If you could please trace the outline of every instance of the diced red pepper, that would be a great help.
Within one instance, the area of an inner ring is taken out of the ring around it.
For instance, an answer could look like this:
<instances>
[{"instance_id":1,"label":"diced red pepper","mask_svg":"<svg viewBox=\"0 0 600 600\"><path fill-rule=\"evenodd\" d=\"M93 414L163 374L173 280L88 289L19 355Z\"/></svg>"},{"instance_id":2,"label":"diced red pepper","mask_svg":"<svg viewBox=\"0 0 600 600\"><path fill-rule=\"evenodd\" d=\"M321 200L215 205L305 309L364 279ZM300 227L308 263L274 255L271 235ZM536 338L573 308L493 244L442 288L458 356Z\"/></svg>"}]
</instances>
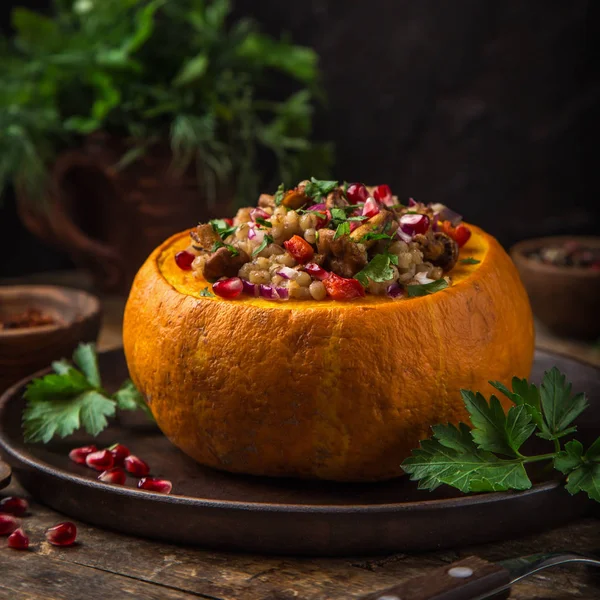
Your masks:
<instances>
[{"instance_id":1,"label":"diced red pepper","mask_svg":"<svg viewBox=\"0 0 600 600\"><path fill-rule=\"evenodd\" d=\"M453 227L450 221L442 221L442 231L456 241L459 247L461 247L465 245L471 236L471 230L465 225L461 224L456 227Z\"/></svg>"},{"instance_id":2,"label":"diced red pepper","mask_svg":"<svg viewBox=\"0 0 600 600\"><path fill-rule=\"evenodd\" d=\"M325 287L328 295L335 300L349 300L351 299L365 296L365 290L358 280L351 278L346 278L339 276L332 272L329 277L322 281Z\"/></svg>"},{"instance_id":3,"label":"diced red pepper","mask_svg":"<svg viewBox=\"0 0 600 600\"><path fill-rule=\"evenodd\" d=\"M284 242L284 246L296 261L302 264L309 262L314 257L314 251L312 247L308 242L298 235L294 235L292 238Z\"/></svg>"}]
</instances>

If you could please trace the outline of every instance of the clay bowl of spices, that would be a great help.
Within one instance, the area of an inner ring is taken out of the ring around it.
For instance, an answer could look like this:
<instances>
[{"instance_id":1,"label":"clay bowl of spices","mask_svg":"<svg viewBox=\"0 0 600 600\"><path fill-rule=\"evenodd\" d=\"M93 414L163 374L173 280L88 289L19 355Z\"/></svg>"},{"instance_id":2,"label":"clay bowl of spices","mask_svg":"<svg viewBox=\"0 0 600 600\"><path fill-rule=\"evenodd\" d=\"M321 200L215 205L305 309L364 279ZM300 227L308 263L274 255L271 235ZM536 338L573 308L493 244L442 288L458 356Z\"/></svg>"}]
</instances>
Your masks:
<instances>
[{"instance_id":1,"label":"clay bowl of spices","mask_svg":"<svg viewBox=\"0 0 600 600\"><path fill-rule=\"evenodd\" d=\"M0 287L0 392L24 377L49 365L52 361L71 356L78 343L96 341L101 323L101 310L100 301L95 296L80 290L54 286L33 286L10 286Z\"/></svg>"},{"instance_id":2,"label":"clay bowl of spices","mask_svg":"<svg viewBox=\"0 0 600 600\"><path fill-rule=\"evenodd\" d=\"M574 236L557 236L525 240L512 247L510 253L520 273L521 278L529 295L534 315L553 332L559 335L587 339L594 339L600 337L600 237Z\"/></svg>"}]
</instances>

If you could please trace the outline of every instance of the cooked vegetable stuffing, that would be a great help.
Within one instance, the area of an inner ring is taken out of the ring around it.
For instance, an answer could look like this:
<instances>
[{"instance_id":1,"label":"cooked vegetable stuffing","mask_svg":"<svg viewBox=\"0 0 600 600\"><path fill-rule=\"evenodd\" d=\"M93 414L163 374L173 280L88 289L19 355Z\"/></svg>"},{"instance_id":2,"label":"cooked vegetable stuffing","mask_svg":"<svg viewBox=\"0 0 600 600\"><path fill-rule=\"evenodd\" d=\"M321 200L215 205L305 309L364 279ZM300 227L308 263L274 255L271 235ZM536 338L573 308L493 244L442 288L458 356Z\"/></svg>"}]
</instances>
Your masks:
<instances>
[{"instance_id":1,"label":"cooked vegetable stuffing","mask_svg":"<svg viewBox=\"0 0 600 600\"><path fill-rule=\"evenodd\" d=\"M192 231L190 246L174 258L181 270L190 270L199 280L213 282L213 294L231 300L243 294L279 301L288 299L347 300L371 295L386 295L392 299L427 295L445 289L452 283L449 274L458 261L459 250L470 238L471 232L459 215L441 204L422 204L410 199L407 205L401 204L388 185L368 187L360 183L338 185L338 181L322 181L310 178L287 190L281 184L274 195L262 194L256 207L240 208L234 219L216 219L207 224L201 224Z\"/></svg>"}]
</instances>

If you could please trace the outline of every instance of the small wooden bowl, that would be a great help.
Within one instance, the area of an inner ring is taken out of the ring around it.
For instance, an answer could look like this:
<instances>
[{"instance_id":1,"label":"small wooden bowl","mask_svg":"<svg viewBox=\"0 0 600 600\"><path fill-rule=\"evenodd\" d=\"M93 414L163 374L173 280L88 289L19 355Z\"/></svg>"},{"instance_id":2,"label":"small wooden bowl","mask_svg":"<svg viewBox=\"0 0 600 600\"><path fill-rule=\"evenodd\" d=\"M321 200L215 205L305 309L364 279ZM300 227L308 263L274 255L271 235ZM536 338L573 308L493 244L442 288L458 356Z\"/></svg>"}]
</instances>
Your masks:
<instances>
[{"instance_id":1,"label":"small wooden bowl","mask_svg":"<svg viewBox=\"0 0 600 600\"><path fill-rule=\"evenodd\" d=\"M27 328L0 329L0 392L21 379L49 365L52 361L64 358L69 358L79 342L96 342L101 322L101 307L99 299L92 295L80 290L53 286L33 286L12 286L0 287L0 317L21 313L30 308L37 309L56 320L53 324Z\"/></svg>"},{"instance_id":2,"label":"small wooden bowl","mask_svg":"<svg viewBox=\"0 0 600 600\"><path fill-rule=\"evenodd\" d=\"M510 254L518 269L524 285L529 295L533 311L536 317L553 332L560 335L588 339L600 337L600 271L591 268L558 266L546 264L531 258L530 255L544 247L559 246L569 242L576 242L590 248L600 248L600 237L572 236L557 236L526 240L518 243L511 248Z\"/></svg>"}]
</instances>

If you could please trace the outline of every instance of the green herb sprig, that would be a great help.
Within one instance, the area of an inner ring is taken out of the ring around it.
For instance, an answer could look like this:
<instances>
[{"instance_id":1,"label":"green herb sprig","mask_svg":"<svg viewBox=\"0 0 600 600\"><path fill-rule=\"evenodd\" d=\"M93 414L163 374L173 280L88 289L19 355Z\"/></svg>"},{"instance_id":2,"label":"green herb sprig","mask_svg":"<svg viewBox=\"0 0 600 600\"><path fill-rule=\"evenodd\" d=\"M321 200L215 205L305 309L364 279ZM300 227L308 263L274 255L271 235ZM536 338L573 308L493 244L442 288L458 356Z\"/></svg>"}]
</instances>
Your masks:
<instances>
[{"instance_id":1,"label":"green herb sprig","mask_svg":"<svg viewBox=\"0 0 600 600\"><path fill-rule=\"evenodd\" d=\"M48 443L54 436L65 437L82 427L91 435L96 436L108 425L107 418L115 416L116 410L143 410L150 419L151 413L142 396L130 380L126 380L115 394L111 395L103 388L94 344L80 344L73 354L73 365L64 359L51 364L55 373L34 379L27 387L25 394L26 406L23 413L22 424L26 441Z\"/></svg>"},{"instance_id":2,"label":"green herb sprig","mask_svg":"<svg viewBox=\"0 0 600 600\"><path fill-rule=\"evenodd\" d=\"M394 276L394 271L392 265L398 265L398 256L394 254L383 253L375 255L369 263L359 272L354 276L364 287L368 286L370 280L374 282L380 282L390 281Z\"/></svg>"},{"instance_id":3,"label":"green herb sprig","mask_svg":"<svg viewBox=\"0 0 600 600\"><path fill-rule=\"evenodd\" d=\"M566 489L572 494L585 491L591 499L600 502L600 436L586 450L578 440L571 440L561 445L562 438L576 432L575 420L589 406L585 394L573 394L565 376L556 367L545 373L540 387L524 379L512 378L512 391L499 382L489 382L514 403L506 413L495 394L487 401L482 394L461 389L462 397L471 420L472 428L463 423L433 426L433 438L423 441L402 464L404 471L410 474L412 480L419 482L419 488L432 490L445 483L464 492L481 492L529 489L532 485L525 466L534 462L551 461L555 469L566 476ZM521 451L522 445L534 434L554 445L546 454L524 455Z\"/></svg>"},{"instance_id":4,"label":"green herb sprig","mask_svg":"<svg viewBox=\"0 0 600 600\"><path fill-rule=\"evenodd\" d=\"M409 297L419 297L424 296L438 292L449 287L448 282L442 278L426 284L415 284L407 286L407 293Z\"/></svg>"}]
</instances>

